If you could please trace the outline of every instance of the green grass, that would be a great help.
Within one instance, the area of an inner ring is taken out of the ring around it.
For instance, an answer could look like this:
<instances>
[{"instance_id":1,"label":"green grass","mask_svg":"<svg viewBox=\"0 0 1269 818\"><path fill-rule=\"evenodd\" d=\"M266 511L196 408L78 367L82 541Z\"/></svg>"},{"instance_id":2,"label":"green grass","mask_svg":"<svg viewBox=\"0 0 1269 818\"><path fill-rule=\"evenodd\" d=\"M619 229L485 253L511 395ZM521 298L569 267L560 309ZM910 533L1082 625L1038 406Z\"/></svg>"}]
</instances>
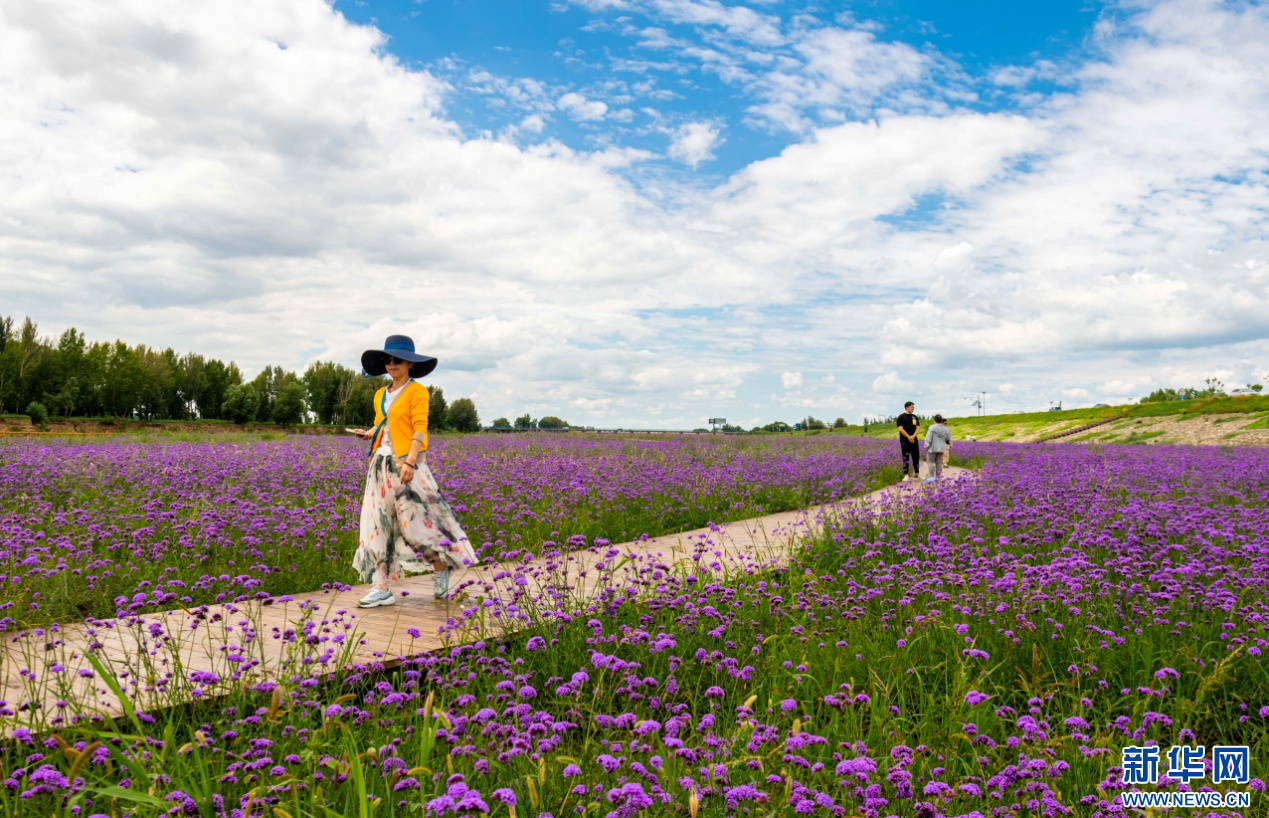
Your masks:
<instances>
[{"instance_id":1,"label":"green grass","mask_svg":"<svg viewBox=\"0 0 1269 818\"><path fill-rule=\"evenodd\" d=\"M1251 413L1269 412L1269 396L1218 397L1194 400L1066 410L962 417L949 417L948 423L956 438L961 439L971 436L981 440L1009 440L1021 437L1045 436L1069 430L1092 421L1123 416L1132 419L1156 419L1175 418L1179 420L1197 419L1212 415L1234 414L1243 417ZM880 439L889 439L898 435L890 424L870 425L866 433L862 427L851 427L838 433L862 435ZM1269 413L1247 428L1269 428ZM1067 439L1071 441L1097 439L1093 436Z\"/></svg>"},{"instance_id":2,"label":"green grass","mask_svg":"<svg viewBox=\"0 0 1269 818\"><path fill-rule=\"evenodd\" d=\"M1146 432L1134 432L1119 440L1111 441L1120 444L1131 444L1140 443L1163 436L1167 432L1161 431L1150 431Z\"/></svg>"},{"instance_id":3,"label":"green grass","mask_svg":"<svg viewBox=\"0 0 1269 818\"><path fill-rule=\"evenodd\" d=\"M1269 429L1269 414L1265 414L1244 427L1243 426L1243 431L1247 431L1263 429Z\"/></svg>"}]
</instances>

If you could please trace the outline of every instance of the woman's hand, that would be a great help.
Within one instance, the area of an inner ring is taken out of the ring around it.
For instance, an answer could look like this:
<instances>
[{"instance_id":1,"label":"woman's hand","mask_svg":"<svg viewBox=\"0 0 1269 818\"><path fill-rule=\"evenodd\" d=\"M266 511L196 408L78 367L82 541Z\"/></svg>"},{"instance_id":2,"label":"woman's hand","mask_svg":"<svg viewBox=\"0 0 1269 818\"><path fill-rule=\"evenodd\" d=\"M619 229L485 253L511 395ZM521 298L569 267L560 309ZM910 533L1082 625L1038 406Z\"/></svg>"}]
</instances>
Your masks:
<instances>
[{"instance_id":1,"label":"woman's hand","mask_svg":"<svg viewBox=\"0 0 1269 818\"><path fill-rule=\"evenodd\" d=\"M401 469L401 477L403 482L408 484L408 483L412 482L416 470L415 466L403 461Z\"/></svg>"}]
</instances>

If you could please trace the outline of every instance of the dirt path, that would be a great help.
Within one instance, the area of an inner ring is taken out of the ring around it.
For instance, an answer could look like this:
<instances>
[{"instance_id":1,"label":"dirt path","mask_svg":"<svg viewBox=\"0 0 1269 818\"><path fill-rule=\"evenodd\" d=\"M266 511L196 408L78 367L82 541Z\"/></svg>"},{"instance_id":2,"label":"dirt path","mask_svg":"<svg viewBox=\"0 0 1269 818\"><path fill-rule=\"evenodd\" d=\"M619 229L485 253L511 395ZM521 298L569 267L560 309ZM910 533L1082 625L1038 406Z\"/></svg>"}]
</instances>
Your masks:
<instances>
[{"instance_id":1,"label":"dirt path","mask_svg":"<svg viewBox=\"0 0 1269 818\"><path fill-rule=\"evenodd\" d=\"M287 685L355 664L392 663L403 658L516 631L529 616L515 607L525 603L526 589L515 585L514 566L494 565L469 569L452 578L457 600L435 601L430 574L395 583L396 605L365 610L355 607L370 586L312 592L265 601L154 612L128 619L84 622L22 632L9 637L0 654L0 696L16 714L0 720L0 732L9 733L17 726L57 727L79 718L123 714L121 702L85 654L89 652L119 680L132 704L141 711L224 694L229 686L275 682ZM625 564L655 564L667 571L703 569L715 574L755 565L780 565L798 541L819 531L827 518L863 506L882 512L918 492L937 488L927 483L905 483L834 504L758 517L666 536L547 556L526 562L520 574L546 584L527 592L545 592L577 610L599 595L628 592L621 569ZM963 479L968 470L947 466L945 480Z\"/></svg>"}]
</instances>

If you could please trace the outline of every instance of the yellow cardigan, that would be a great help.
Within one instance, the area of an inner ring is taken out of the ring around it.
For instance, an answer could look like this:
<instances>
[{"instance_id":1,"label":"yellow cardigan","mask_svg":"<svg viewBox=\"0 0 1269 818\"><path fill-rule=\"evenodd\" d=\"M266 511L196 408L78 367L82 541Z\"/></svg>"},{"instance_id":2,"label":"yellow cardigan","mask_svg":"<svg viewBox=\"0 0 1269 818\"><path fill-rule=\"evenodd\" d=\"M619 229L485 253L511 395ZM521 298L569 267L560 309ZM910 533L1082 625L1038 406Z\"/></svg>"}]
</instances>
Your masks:
<instances>
[{"instance_id":1,"label":"yellow cardigan","mask_svg":"<svg viewBox=\"0 0 1269 818\"><path fill-rule=\"evenodd\" d=\"M428 451L428 416L430 404L430 394L428 389L420 383L413 381L405 386L389 408L387 428L390 432L394 455L399 458L408 455L415 433L422 433L422 446L420 451ZM381 409L383 396L388 387L386 386L376 392L374 397L375 417L375 428L384 420ZM372 442L371 451L376 450L381 443L383 434L381 430Z\"/></svg>"}]
</instances>

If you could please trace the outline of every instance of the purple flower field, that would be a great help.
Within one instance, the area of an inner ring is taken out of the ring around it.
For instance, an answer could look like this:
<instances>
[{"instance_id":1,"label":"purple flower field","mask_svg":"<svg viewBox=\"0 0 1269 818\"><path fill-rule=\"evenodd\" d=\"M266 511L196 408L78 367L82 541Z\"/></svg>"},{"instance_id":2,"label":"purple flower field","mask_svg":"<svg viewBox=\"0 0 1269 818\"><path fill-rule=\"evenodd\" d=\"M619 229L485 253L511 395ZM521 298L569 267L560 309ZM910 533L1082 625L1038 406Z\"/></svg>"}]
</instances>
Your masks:
<instances>
[{"instance_id":1,"label":"purple flower field","mask_svg":"<svg viewBox=\"0 0 1269 818\"><path fill-rule=\"evenodd\" d=\"M347 439L298 437L276 442L128 442L88 443L15 439L0 444L0 631L56 622L305 591L357 580L350 566L366 469L362 444ZM436 439L428 460L479 553L495 557L505 548L539 548L542 542L578 535L618 542L844 498L873 487L878 475L893 465L889 450L872 441L827 438L810 444L784 439L602 439L545 435Z\"/></svg>"},{"instance_id":2,"label":"purple flower field","mask_svg":"<svg viewBox=\"0 0 1269 818\"><path fill-rule=\"evenodd\" d=\"M188 707L140 715L118 735L102 728L69 728L54 737L16 733L1 759L0 807L8 814L105 814L234 816L449 815L683 815L960 816L1101 816L1123 814L1121 747L1162 745L1161 791L1249 791L1253 808L1212 814L1264 815L1263 756L1269 736L1269 633L1269 471L1259 451L1171 447L969 444L956 451L985 461L977 477L917 493L887 509L853 508L784 566L725 572L712 566L707 542L691 568L672 569L654 560L612 568L611 590L582 610L558 607L540 565L505 571L499 580L534 623L514 638L481 642L410 660L393 671L368 666L327 685L295 678ZM1166 750L1172 745L1249 745L1252 775L1246 784L1216 783L1211 768L1187 784L1167 777ZM501 553L539 545L525 536L507 516L483 530ZM789 456L795 447L845 444L789 438L747 455ZM347 518L352 509L325 484L310 499ZM878 456L876 476L890 466L888 448L859 450L857 464ZM439 452L435 462L443 484L463 490ZM48 520L59 514L58 493L44 493ZM322 447L334 471L344 454ZM571 556L547 546L553 565ZM667 506L693 502L688 488ZM766 502L732 495L724 503Z\"/></svg>"}]
</instances>

